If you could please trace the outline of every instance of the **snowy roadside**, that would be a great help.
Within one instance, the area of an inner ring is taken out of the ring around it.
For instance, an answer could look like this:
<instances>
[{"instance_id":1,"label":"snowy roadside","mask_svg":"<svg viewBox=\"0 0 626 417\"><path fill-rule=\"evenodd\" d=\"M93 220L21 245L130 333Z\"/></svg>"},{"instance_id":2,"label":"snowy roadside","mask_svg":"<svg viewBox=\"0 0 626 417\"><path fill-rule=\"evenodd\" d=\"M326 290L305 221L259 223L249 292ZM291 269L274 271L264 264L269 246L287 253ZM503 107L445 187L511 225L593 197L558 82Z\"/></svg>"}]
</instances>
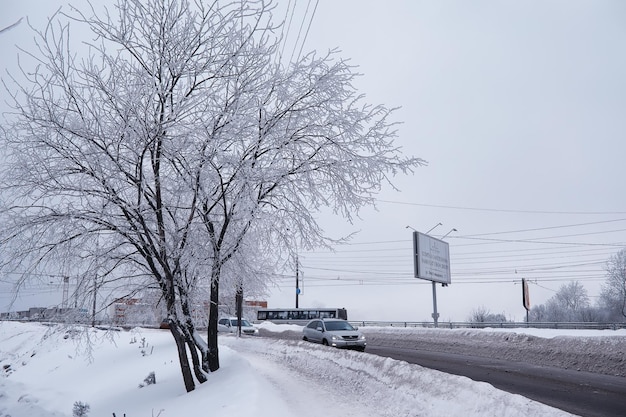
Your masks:
<instances>
[{"instance_id":1,"label":"snowy roadside","mask_svg":"<svg viewBox=\"0 0 626 417\"><path fill-rule=\"evenodd\" d=\"M491 329L457 329L453 330L380 328L368 333L369 340L374 344L391 346L408 347L485 357L545 366L553 366L571 370L591 372L624 377L626 373L626 332L610 330L594 333L584 337L568 335L553 335L549 332L537 332L533 335L526 329L503 331ZM578 333L583 335L585 330Z\"/></svg>"},{"instance_id":2,"label":"snowy roadside","mask_svg":"<svg viewBox=\"0 0 626 417\"><path fill-rule=\"evenodd\" d=\"M73 403L80 401L90 405L89 417L118 415L132 417L177 417L193 415L210 415L214 417L250 416L297 417L339 416L344 417L370 416L377 417L417 416L428 417L503 416L512 417L567 416L571 415L523 397L498 390L488 384L365 353L333 349L296 340L283 340L254 337L220 336L220 370L209 376L209 380L190 393L185 392L176 358L176 349L169 331L136 328L129 332L106 332L90 328L80 334L59 328L54 332L41 324L0 322L0 409L1 417L71 417ZM156 373L156 383L139 389L138 384L151 372ZM83 354L89 345L89 358ZM294 338L298 333L291 329Z\"/></svg>"},{"instance_id":3,"label":"snowy roadside","mask_svg":"<svg viewBox=\"0 0 626 417\"><path fill-rule=\"evenodd\" d=\"M400 347L492 358L532 364L553 366L566 369L626 377L626 330L604 330L600 331L586 330L508 329L443 329L388 327L361 327L371 345ZM283 325L261 324L259 333L266 337L293 340L301 340L301 326Z\"/></svg>"},{"instance_id":4,"label":"snowy roadside","mask_svg":"<svg viewBox=\"0 0 626 417\"><path fill-rule=\"evenodd\" d=\"M248 338L224 337L222 343L246 358L259 373L267 378L288 398L293 398L307 410L311 405L316 411L311 416L329 411L332 416L359 416L386 417L409 416L537 416L570 416L571 414L547 406L518 395L512 395L496 389L487 383L475 382L467 378L443 373L404 362L353 351L339 350L304 342Z\"/></svg>"}]
</instances>

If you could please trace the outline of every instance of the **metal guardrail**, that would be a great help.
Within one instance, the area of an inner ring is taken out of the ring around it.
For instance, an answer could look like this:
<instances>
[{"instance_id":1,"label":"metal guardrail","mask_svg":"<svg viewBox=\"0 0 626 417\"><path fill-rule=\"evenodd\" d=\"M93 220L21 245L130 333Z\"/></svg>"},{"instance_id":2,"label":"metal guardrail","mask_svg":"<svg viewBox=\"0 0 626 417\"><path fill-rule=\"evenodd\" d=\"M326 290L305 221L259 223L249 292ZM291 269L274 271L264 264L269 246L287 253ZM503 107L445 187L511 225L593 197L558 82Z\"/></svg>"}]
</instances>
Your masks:
<instances>
[{"instance_id":1,"label":"metal guardrail","mask_svg":"<svg viewBox=\"0 0 626 417\"><path fill-rule=\"evenodd\" d=\"M452 329L473 328L477 329L494 328L508 329L527 328L550 329L577 329L600 330L615 330L626 329L626 322L612 323L584 322L443 322L439 321L436 327L432 321L428 322L398 321L360 321L348 320L353 325L359 327L399 327ZM0 321L41 322L55 323L90 324L84 321L80 321L31 319L23 319L11 318L13 319L0 318ZM117 326L126 328L135 327L152 327L159 328L157 326L141 323L131 326L130 324L127 325ZM98 320L95 324L102 326L107 324ZM204 329L200 327L197 329Z\"/></svg>"},{"instance_id":2,"label":"metal guardrail","mask_svg":"<svg viewBox=\"0 0 626 417\"><path fill-rule=\"evenodd\" d=\"M439 321L437 328L457 329L462 328L506 328L504 329L525 328L554 329L579 329L602 330L611 330L626 329L626 322L618 323L573 322L443 322ZM373 326L380 327L408 327L435 328L434 322L386 321L355 321L349 320L351 324L361 327Z\"/></svg>"}]
</instances>

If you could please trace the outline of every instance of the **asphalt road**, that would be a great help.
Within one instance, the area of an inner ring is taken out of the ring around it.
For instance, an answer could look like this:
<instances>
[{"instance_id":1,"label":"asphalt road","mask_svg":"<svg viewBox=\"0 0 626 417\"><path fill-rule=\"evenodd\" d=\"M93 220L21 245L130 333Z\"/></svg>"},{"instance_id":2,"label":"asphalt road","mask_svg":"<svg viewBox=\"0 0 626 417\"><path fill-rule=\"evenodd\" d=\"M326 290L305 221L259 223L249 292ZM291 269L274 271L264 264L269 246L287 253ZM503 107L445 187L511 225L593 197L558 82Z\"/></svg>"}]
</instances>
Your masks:
<instances>
[{"instance_id":1,"label":"asphalt road","mask_svg":"<svg viewBox=\"0 0 626 417\"><path fill-rule=\"evenodd\" d=\"M368 343L366 353L397 359L456 375L466 376L473 380L486 382L499 389L526 397L562 410L585 417L626 417L626 378L564 369L553 367L538 366L525 363L504 361L496 359L405 348L378 346Z\"/></svg>"}]
</instances>

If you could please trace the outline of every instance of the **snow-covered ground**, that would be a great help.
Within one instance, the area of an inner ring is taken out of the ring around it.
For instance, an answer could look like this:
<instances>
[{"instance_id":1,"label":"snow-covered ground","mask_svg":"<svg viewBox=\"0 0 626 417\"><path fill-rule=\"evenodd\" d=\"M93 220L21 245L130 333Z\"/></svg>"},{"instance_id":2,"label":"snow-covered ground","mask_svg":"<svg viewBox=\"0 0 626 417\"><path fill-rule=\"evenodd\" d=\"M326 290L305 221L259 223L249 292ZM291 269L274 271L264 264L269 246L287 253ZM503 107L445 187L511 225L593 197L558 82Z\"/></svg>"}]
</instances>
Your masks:
<instances>
[{"instance_id":1,"label":"snow-covered ground","mask_svg":"<svg viewBox=\"0 0 626 417\"><path fill-rule=\"evenodd\" d=\"M542 366L554 366L566 369L599 373L608 375L626 377L626 329L616 330L587 330L541 329L528 328L512 329L487 328L483 329L444 329L397 327L363 327L361 329L370 343L379 346L399 347L483 357L526 363ZM273 326L262 326L260 334L269 337L294 340L301 340L301 326Z\"/></svg>"},{"instance_id":2,"label":"snow-covered ground","mask_svg":"<svg viewBox=\"0 0 626 417\"><path fill-rule=\"evenodd\" d=\"M252 416L290 417L347 416L565 416L569 414L519 396L500 391L488 384L365 353L333 349L300 341L257 337L220 336L220 370L209 376L209 380L190 393L185 392L171 335L165 330L135 329L129 332L107 332L91 329L86 332L71 332L34 323L0 322L0 417L70 417L76 402L90 405L88 416L167 417L209 415L213 417ZM574 340L590 342L614 340L623 346L626 332L567 331L567 335L557 337L550 331L521 336L519 332L532 333L525 329L517 332L496 333L490 330L466 330L462 337L506 342L513 339L530 337L540 340L563 340L566 345ZM369 338L384 337L388 340L411 340L428 338L446 330L363 328ZM297 334L298 328L264 325L263 331ZM144 380L153 371L156 384L145 385Z\"/></svg>"}]
</instances>

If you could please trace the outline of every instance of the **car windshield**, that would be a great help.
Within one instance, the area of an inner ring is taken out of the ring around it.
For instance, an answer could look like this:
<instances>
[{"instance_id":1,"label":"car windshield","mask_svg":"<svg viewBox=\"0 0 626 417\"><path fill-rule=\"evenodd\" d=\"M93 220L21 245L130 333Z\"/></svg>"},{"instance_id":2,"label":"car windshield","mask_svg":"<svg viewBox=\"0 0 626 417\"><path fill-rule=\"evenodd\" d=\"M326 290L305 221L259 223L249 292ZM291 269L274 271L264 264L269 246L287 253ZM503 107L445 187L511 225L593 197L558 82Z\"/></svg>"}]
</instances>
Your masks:
<instances>
[{"instance_id":1,"label":"car windshield","mask_svg":"<svg viewBox=\"0 0 626 417\"><path fill-rule=\"evenodd\" d=\"M241 326L244 327L251 327L251 325L247 320L243 319L241 321ZM232 320L231 321L231 326L236 327L237 325L237 321L238 320L234 319Z\"/></svg>"},{"instance_id":2,"label":"car windshield","mask_svg":"<svg viewBox=\"0 0 626 417\"><path fill-rule=\"evenodd\" d=\"M326 330L328 331L349 330L354 330L354 329L348 322L344 321L327 321L326 323L325 321Z\"/></svg>"}]
</instances>

